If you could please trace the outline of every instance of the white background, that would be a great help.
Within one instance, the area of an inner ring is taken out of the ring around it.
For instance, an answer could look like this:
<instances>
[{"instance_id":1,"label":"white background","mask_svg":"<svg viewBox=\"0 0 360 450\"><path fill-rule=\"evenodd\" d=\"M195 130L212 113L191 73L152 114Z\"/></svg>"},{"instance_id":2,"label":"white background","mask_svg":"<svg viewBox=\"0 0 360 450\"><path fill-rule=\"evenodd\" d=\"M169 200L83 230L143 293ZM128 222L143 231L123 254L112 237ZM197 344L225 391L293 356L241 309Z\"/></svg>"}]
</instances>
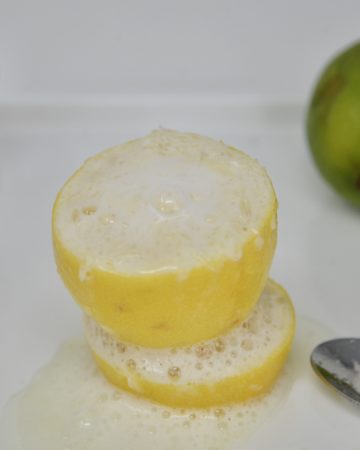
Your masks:
<instances>
[{"instance_id":1,"label":"white background","mask_svg":"<svg viewBox=\"0 0 360 450\"><path fill-rule=\"evenodd\" d=\"M306 97L315 77L328 58L336 52L360 37L360 4L359 0L176 0L66 0L60 1L38 0L0 0L0 97L31 95L106 95L110 96L137 93L213 93L246 94Z\"/></svg>"},{"instance_id":2,"label":"white background","mask_svg":"<svg viewBox=\"0 0 360 450\"><path fill-rule=\"evenodd\" d=\"M89 1L0 1L0 388L0 409L10 396L26 384L40 366L50 359L61 341L81 331L81 314L57 276L53 259L50 232L51 209L56 193L68 176L89 156L109 146L146 133L158 125L207 134L243 149L256 158L268 169L279 198L279 239L271 275L286 287L293 299L299 317L305 316L315 321L315 328L330 327L333 335L359 335L360 300L360 214L340 199L321 179L310 157L304 134L305 107L315 78L330 56L360 37L360 1L212 1ZM320 450L359 450L360 432L356 412L338 403L319 387L307 364L310 347L301 358L308 371L307 377L299 376L286 405L263 436L269 448L301 450L316 448ZM298 333L300 344L305 332L300 319ZM265 448L255 443L253 448Z\"/></svg>"}]
</instances>

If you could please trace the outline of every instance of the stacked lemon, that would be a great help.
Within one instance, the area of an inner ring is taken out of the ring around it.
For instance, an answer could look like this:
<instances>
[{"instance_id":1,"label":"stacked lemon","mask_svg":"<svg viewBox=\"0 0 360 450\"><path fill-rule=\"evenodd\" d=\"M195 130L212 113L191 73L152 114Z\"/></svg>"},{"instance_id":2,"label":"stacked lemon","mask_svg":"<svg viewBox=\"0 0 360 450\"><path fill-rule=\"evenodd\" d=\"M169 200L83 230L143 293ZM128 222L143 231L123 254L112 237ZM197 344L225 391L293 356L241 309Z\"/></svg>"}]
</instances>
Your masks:
<instances>
[{"instance_id":1,"label":"stacked lemon","mask_svg":"<svg viewBox=\"0 0 360 450\"><path fill-rule=\"evenodd\" d=\"M271 183L264 169L247 155L220 142L198 135L167 130L158 130L145 137L107 150L89 159L66 183L58 195L53 210L53 240L58 270L70 292L85 312L85 332L97 363L109 380L120 387L153 400L175 406L207 406L245 400L264 393L271 388L283 365L291 345L295 322L293 308L285 291L267 278L276 243L276 197Z\"/></svg>"}]
</instances>

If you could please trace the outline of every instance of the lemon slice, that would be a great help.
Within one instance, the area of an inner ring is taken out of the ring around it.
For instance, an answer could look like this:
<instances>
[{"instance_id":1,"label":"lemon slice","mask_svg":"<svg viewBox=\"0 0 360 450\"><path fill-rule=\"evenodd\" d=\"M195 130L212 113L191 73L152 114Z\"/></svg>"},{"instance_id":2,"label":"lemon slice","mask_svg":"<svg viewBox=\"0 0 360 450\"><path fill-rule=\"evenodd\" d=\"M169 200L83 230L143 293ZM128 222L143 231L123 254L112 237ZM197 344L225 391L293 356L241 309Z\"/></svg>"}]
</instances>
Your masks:
<instances>
[{"instance_id":1,"label":"lemon slice","mask_svg":"<svg viewBox=\"0 0 360 450\"><path fill-rule=\"evenodd\" d=\"M53 210L53 242L58 270L70 292L87 313L122 340L147 347L183 346L214 337L247 317L262 291L272 259L276 241L276 216L277 202L272 185L264 169L253 159L239 151L207 137L167 130L158 130L145 137L107 150L89 159L66 183L58 195Z\"/></svg>"},{"instance_id":2,"label":"lemon slice","mask_svg":"<svg viewBox=\"0 0 360 450\"><path fill-rule=\"evenodd\" d=\"M126 390L158 402L173 406L190 407L204 407L242 401L258 396L269 390L275 381L283 365L290 348L295 328L295 319L292 304L286 292L278 285L269 280L260 299L251 316L241 324L235 326L226 334L188 347L161 349L151 349L121 342L88 316L85 321L85 334L100 369L112 383Z\"/></svg>"}]
</instances>

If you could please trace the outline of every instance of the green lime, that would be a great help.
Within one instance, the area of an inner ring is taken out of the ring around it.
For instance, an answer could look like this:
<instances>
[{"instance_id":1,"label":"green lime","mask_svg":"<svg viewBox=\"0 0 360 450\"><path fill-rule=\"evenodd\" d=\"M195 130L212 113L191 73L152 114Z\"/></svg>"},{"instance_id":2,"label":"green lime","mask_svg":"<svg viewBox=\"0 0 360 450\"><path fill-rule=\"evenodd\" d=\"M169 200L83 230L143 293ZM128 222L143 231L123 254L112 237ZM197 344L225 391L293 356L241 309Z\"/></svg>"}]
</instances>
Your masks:
<instances>
[{"instance_id":1,"label":"green lime","mask_svg":"<svg viewBox=\"0 0 360 450\"><path fill-rule=\"evenodd\" d=\"M315 161L320 171L324 177L342 196L355 205L360 207L360 41L346 50L332 60L322 73L313 93L307 115L307 135L310 148Z\"/></svg>"}]
</instances>

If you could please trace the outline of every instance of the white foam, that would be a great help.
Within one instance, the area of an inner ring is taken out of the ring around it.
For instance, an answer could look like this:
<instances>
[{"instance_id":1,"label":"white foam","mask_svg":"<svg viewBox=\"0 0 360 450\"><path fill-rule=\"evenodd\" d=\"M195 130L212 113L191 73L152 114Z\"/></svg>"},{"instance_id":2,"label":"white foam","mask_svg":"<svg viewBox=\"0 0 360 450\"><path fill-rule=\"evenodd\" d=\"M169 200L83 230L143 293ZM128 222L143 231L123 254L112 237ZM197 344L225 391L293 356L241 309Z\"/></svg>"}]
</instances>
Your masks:
<instances>
[{"instance_id":1,"label":"white foam","mask_svg":"<svg viewBox=\"0 0 360 450\"><path fill-rule=\"evenodd\" d=\"M66 185L59 198L56 218L57 230L66 246L83 260L105 269L124 272L144 272L185 270L216 259L227 258L240 259L242 243L251 236L251 229L258 230L274 199L271 183L264 169L255 161L241 152L231 149L220 142L205 137L166 130L158 130L143 138L106 151L87 161L76 175Z\"/></svg>"},{"instance_id":2,"label":"white foam","mask_svg":"<svg viewBox=\"0 0 360 450\"><path fill-rule=\"evenodd\" d=\"M95 353L112 366L128 376L128 380L131 384L135 372L148 380L160 383L174 383L178 385L190 383L210 383L245 372L261 364L279 347L293 325L291 307L284 298L281 292L272 283L268 283L250 318L244 322L232 328L228 333L216 338L188 347L169 348L157 349L142 347L122 342L117 338L108 332L91 318L87 316L85 322L85 332L88 342ZM176 377L171 376L175 369L179 371ZM130 360L132 367L128 369Z\"/></svg>"},{"instance_id":3,"label":"white foam","mask_svg":"<svg viewBox=\"0 0 360 450\"><path fill-rule=\"evenodd\" d=\"M281 401L288 390L289 378L284 376L278 382L271 394L262 399L237 406L206 409L174 409L154 404L140 399L116 389L106 381L97 369L86 344L81 338L64 343L49 365L42 369L25 389L9 402L1 426L2 450L173 450L182 450L186 449L201 450L226 449L235 447L267 417Z\"/></svg>"}]
</instances>

